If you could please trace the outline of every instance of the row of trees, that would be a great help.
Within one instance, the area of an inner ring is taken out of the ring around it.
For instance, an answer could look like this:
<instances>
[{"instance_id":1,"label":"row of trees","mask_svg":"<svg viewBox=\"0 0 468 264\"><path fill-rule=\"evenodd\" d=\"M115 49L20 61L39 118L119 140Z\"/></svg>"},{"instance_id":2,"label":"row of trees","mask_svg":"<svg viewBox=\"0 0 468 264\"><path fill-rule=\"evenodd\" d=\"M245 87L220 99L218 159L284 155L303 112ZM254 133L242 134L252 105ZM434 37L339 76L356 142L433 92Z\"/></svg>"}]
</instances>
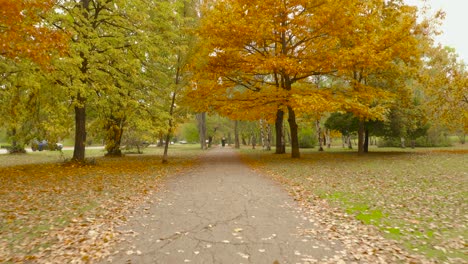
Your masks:
<instances>
[{"instance_id":1,"label":"row of trees","mask_svg":"<svg viewBox=\"0 0 468 264\"><path fill-rule=\"evenodd\" d=\"M200 58L197 85L192 92L192 97L210 99L210 108L236 119L263 119L276 124L276 153L285 153L281 141L284 115L287 115L291 137L292 157L299 158L298 118L314 116L318 120L327 113L340 111L350 113L358 120L358 153L364 153L366 140L372 121L393 121L400 116L398 125L406 128L399 130L401 134L415 133L426 125L428 117L423 107L430 103L439 114L439 108L447 108L447 113L436 117L452 124L452 131L461 130L466 133L467 94L465 65L455 60L452 51L433 46L432 39L435 23L444 14L440 13L432 20L417 22L416 8L397 0L389 1L309 1L305 0L287 1L216 1L210 8L210 13L202 22L200 33L204 40L205 53ZM242 109L249 109L246 114Z\"/></svg>"},{"instance_id":2,"label":"row of trees","mask_svg":"<svg viewBox=\"0 0 468 264\"><path fill-rule=\"evenodd\" d=\"M431 20L417 21L417 9L399 0L353 0L349 1L315 0L228 0L224 1L168 0L80 0L16 1L0 0L0 35L2 46L0 50L0 104L1 124L8 132L14 147L21 149L33 138L46 138L52 142L69 135L74 125L75 150L73 160L84 160L87 137L99 135L104 139L109 154L118 156L125 136L151 141L155 136L166 142L165 161L167 161L167 146L177 124L186 118L189 111L197 112L202 145L206 142L206 113L217 112L234 120L261 120L263 126L274 125L276 153L285 153L283 120L287 118L293 158L299 158L299 124L304 120L312 120L309 124L318 124L323 117L335 112L347 113L357 120L359 154L365 152L366 140L376 121L385 122L402 136L417 133L430 122L442 124L453 132L467 133L468 129L466 65L457 60L455 50L433 46L432 38L441 13Z\"/></svg>"},{"instance_id":3,"label":"row of trees","mask_svg":"<svg viewBox=\"0 0 468 264\"><path fill-rule=\"evenodd\" d=\"M194 45L192 30L195 26L197 1L148 1L144 0L120 1L103 0L51 1L43 3L32 1L1 1L2 18L0 25L3 46L0 59L1 82L0 86L2 125L9 133L14 148L21 149L33 138L46 138L51 142L69 136L74 123L75 150L73 160L82 161L85 157L85 146L88 135L100 135L105 141L108 155L120 155L120 148L124 135L149 140L155 136L170 135L179 117L185 115L175 109L175 100L187 82L187 67Z\"/></svg>"}]
</instances>

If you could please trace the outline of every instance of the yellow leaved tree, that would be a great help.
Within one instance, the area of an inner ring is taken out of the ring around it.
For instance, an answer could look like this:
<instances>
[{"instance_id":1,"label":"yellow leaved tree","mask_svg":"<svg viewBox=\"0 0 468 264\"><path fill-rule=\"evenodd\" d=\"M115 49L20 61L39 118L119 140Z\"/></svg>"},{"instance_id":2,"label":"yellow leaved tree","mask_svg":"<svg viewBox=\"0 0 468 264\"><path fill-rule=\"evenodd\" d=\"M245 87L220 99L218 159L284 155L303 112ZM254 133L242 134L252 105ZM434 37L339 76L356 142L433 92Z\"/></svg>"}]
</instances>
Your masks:
<instances>
[{"instance_id":1,"label":"yellow leaved tree","mask_svg":"<svg viewBox=\"0 0 468 264\"><path fill-rule=\"evenodd\" d=\"M276 0L228 1L214 2L207 10L200 32L204 45L204 56L199 70L205 77L199 79L190 96L198 98L197 102L219 112L244 119L255 118L267 111L275 114L276 137L276 153L285 153L281 143L283 117L287 114L291 137L292 157L299 158L297 114L340 110L352 112L363 121L382 117L398 89L388 83L395 76L403 76L408 66L418 62L418 38L425 28L416 23L416 9L398 0L390 1L370 0L364 1L298 0L282 1ZM339 85L317 89L313 79L317 76L342 79Z\"/></svg>"},{"instance_id":2,"label":"yellow leaved tree","mask_svg":"<svg viewBox=\"0 0 468 264\"><path fill-rule=\"evenodd\" d=\"M296 120L296 102L298 97L306 96L302 89L295 89L294 85L313 76L334 72L337 68L339 39L339 35L349 33L348 20L353 18L347 13L351 12L352 1L327 1L296 0L290 1L268 0L239 1L230 0L216 2L208 8L200 30L204 45L205 57L200 71L209 78L200 78L205 81L197 81L190 98L197 97L211 108L231 116L235 115L243 119L254 119L260 116L274 116L276 129L276 153L285 153L281 141L284 114L287 113L290 130L293 159L300 157L298 140L298 126ZM320 94L313 94L312 101L320 102Z\"/></svg>"},{"instance_id":3,"label":"yellow leaved tree","mask_svg":"<svg viewBox=\"0 0 468 264\"><path fill-rule=\"evenodd\" d=\"M454 49L438 46L429 50L424 67L421 68L419 81L423 88L424 93L426 97L426 108L429 112L432 120L448 128L450 132L463 135L468 133L468 75L466 64L458 59Z\"/></svg>"}]
</instances>

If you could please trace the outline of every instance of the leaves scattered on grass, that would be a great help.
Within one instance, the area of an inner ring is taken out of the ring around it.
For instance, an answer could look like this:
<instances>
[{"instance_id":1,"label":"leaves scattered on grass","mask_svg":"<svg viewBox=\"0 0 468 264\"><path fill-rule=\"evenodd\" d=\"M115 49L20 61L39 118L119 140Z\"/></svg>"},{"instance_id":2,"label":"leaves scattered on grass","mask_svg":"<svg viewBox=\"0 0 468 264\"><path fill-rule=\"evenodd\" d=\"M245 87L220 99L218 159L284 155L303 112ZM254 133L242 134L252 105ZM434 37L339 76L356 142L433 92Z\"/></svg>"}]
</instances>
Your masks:
<instances>
[{"instance_id":1,"label":"leaves scattered on grass","mask_svg":"<svg viewBox=\"0 0 468 264\"><path fill-rule=\"evenodd\" d=\"M188 167L195 156L185 155L174 156L171 163L162 165L160 156L137 156L118 158L99 158L96 165L58 164L43 164L3 167L0 176L0 227L0 262L18 262L51 263L90 262L109 254L108 250L118 239L118 234L115 228L119 223L126 220L125 216L132 207L147 199L149 194L156 190L162 178L170 174L175 174Z\"/></svg>"},{"instance_id":2,"label":"leaves scattered on grass","mask_svg":"<svg viewBox=\"0 0 468 264\"><path fill-rule=\"evenodd\" d=\"M468 218L466 219L468 190L467 186L468 174L466 163L467 157L462 151L456 155L441 152L413 153L371 153L367 156L359 157L353 153L314 153L304 154L301 160L291 160L288 156L248 151L243 151L247 160L253 167L274 177L289 186L299 201L310 207L315 214L319 214L325 229L334 234L346 243L363 245L352 250L356 256L356 260L363 260L363 256L377 256L376 252L387 253L387 261L423 263L427 261L451 263L468 263L466 243ZM365 239L351 234L355 231L360 234L369 234ZM399 244L392 243L389 239L395 239ZM341 207L335 210L330 205ZM387 238L383 241L382 234Z\"/></svg>"}]
</instances>

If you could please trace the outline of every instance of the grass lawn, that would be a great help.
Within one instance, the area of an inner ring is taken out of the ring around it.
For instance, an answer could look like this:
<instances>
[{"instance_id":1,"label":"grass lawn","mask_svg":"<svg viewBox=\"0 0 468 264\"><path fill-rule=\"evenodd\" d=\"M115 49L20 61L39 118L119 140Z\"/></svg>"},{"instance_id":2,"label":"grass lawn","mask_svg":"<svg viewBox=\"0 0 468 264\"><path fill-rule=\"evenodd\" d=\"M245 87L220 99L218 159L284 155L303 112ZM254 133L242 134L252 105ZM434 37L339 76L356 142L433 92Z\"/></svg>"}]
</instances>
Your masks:
<instances>
[{"instance_id":1,"label":"grass lawn","mask_svg":"<svg viewBox=\"0 0 468 264\"><path fill-rule=\"evenodd\" d=\"M143 155L129 155L119 158L104 158L102 150L87 150L87 157L95 157L95 165L82 165L60 162L64 159L59 152L49 151L31 153L19 155L0 155L0 263L48 263L52 261L56 263L85 262L92 262L100 256L104 255L117 238L114 227L119 221L124 220L129 209L147 200L149 194L158 189L163 178L180 172L189 167L201 152L198 146L193 145L171 146L168 164L162 164L161 160L162 148L146 148ZM71 151L64 151L65 158L71 157Z\"/></svg>"},{"instance_id":2,"label":"grass lawn","mask_svg":"<svg viewBox=\"0 0 468 264\"><path fill-rule=\"evenodd\" d=\"M386 237L396 240L410 251L416 252L441 262L457 258L467 262L468 258L466 243L468 218L467 214L468 186L468 148L460 146L456 148L406 150L398 149L372 149L368 155L358 156L355 151L350 151L337 148L320 152L316 149L302 150L301 159L291 159L289 154L277 155L260 150L242 149L241 154L251 165L293 187L299 187L310 193L309 201L313 201L313 196L322 197L364 223L377 226Z\"/></svg>"}]
</instances>

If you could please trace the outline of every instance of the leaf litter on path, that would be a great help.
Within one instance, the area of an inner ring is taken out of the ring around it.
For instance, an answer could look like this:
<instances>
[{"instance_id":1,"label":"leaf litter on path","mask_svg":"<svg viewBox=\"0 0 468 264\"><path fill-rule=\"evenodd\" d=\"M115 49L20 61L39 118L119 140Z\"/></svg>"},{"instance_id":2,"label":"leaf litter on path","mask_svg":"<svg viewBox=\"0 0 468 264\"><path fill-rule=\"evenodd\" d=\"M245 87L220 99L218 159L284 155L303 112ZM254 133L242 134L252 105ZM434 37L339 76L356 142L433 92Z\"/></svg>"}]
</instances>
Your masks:
<instances>
[{"instance_id":1,"label":"leaf litter on path","mask_svg":"<svg viewBox=\"0 0 468 264\"><path fill-rule=\"evenodd\" d=\"M462 168L466 167L466 154L428 153L371 153L363 158L349 153L307 153L299 160L292 160L287 157L251 151L243 151L244 160L260 173L268 174L285 185L296 198L313 216L322 231L312 235L322 235L326 239L339 240L348 245L348 250L355 260L367 262L381 261L380 258L389 263L468 263L466 244L468 218L466 216L468 173Z\"/></svg>"},{"instance_id":2,"label":"leaf litter on path","mask_svg":"<svg viewBox=\"0 0 468 264\"><path fill-rule=\"evenodd\" d=\"M132 208L148 199L149 195L158 189L162 178L170 174L177 173L191 164L193 157L178 157L176 162L162 165L159 156L143 156L141 157L103 158L98 160L96 165L84 165L53 163L7 167L2 167L0 177L0 246L0 262L69 263L85 263L92 262L110 254L109 249L121 238L116 230L117 225L125 221ZM138 249L131 253L138 254Z\"/></svg>"}]
</instances>

